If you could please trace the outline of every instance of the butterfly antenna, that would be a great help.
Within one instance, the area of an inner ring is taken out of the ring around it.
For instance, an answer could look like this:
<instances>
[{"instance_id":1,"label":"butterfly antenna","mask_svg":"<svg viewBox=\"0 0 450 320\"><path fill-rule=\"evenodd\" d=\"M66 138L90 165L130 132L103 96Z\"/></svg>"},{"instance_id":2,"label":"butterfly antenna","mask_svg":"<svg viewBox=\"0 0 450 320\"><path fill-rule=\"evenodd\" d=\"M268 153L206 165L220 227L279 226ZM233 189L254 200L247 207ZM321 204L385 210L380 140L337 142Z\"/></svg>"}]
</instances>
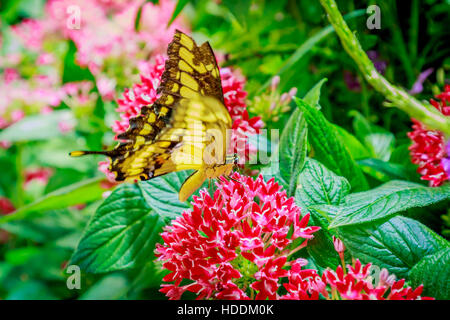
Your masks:
<instances>
[{"instance_id":1,"label":"butterfly antenna","mask_svg":"<svg viewBox=\"0 0 450 320\"><path fill-rule=\"evenodd\" d=\"M72 157L78 157L86 155L94 154L103 155L109 156L110 155L110 151L73 151L68 154Z\"/></svg>"}]
</instances>

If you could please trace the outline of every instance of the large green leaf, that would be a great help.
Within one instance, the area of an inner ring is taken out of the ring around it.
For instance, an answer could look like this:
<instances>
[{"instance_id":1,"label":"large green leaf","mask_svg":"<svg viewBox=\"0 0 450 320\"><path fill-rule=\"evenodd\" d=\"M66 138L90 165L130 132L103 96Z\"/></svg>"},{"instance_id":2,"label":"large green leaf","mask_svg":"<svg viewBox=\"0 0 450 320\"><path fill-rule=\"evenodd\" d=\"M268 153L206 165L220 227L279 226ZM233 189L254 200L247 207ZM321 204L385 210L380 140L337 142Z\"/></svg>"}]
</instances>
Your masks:
<instances>
[{"instance_id":1,"label":"large green leaf","mask_svg":"<svg viewBox=\"0 0 450 320\"><path fill-rule=\"evenodd\" d=\"M393 179L403 179L407 180L409 176L408 177L408 172L406 167L400 164L393 163L373 158L367 158L356 161L365 173L366 173L381 181L386 182Z\"/></svg>"},{"instance_id":2,"label":"large green leaf","mask_svg":"<svg viewBox=\"0 0 450 320\"><path fill-rule=\"evenodd\" d=\"M42 140L49 139L62 134L58 126L60 122L75 124L75 119L71 111L65 110L61 110L46 114L30 115L8 127L0 132L0 141L8 141L14 143L18 142Z\"/></svg>"},{"instance_id":3,"label":"large green leaf","mask_svg":"<svg viewBox=\"0 0 450 320\"><path fill-rule=\"evenodd\" d=\"M295 197L298 203L302 203L306 207L313 205L326 204L333 205L338 205L342 203L344 198L350 191L350 185L345 178L338 176L314 159L308 159L305 164L303 171L299 176Z\"/></svg>"},{"instance_id":4,"label":"large green leaf","mask_svg":"<svg viewBox=\"0 0 450 320\"><path fill-rule=\"evenodd\" d=\"M307 251L318 265L324 268L330 267L335 268L339 263L339 257L334 248L332 239L332 235L328 229L328 221L309 206L321 204L340 204L349 192L350 186L348 182L345 178L338 176L314 159L307 159L303 170L299 176L297 188L295 195L296 203L311 214L311 224L322 228L314 234L314 238L308 242Z\"/></svg>"},{"instance_id":5,"label":"large green leaf","mask_svg":"<svg viewBox=\"0 0 450 320\"><path fill-rule=\"evenodd\" d=\"M326 206L318 207L317 210L326 212L335 216L329 227L333 228L341 226L371 222L377 220L386 218L398 212L404 211L411 208L427 206L450 198L450 186L448 185L436 188L426 187L422 185L405 181L392 181L369 191L351 194L345 200L345 204L337 206Z\"/></svg>"},{"instance_id":6,"label":"large green leaf","mask_svg":"<svg viewBox=\"0 0 450 320\"><path fill-rule=\"evenodd\" d=\"M92 179L73 184L54 191L48 194L35 202L20 208L12 214L0 217L0 225L10 221L14 221L22 219L32 212L39 212L49 210L60 209L79 204L83 204L89 202L101 199L102 195L106 190L101 187L101 182L105 178L94 178Z\"/></svg>"},{"instance_id":7,"label":"large green leaf","mask_svg":"<svg viewBox=\"0 0 450 320\"><path fill-rule=\"evenodd\" d=\"M368 186L364 176L362 172L339 137L333 125L327 121L320 111L306 103L301 99L295 98L297 105L303 113L308 124L308 138L313 147L315 156L318 160L335 173L348 179L354 191L359 191L366 190Z\"/></svg>"},{"instance_id":8,"label":"large green leaf","mask_svg":"<svg viewBox=\"0 0 450 320\"><path fill-rule=\"evenodd\" d=\"M293 196L295 192L298 177L303 167L307 152L307 127L305 119L299 109L296 109L292 114L286 126L281 135L277 150L271 157L271 161L270 166L264 168L262 172L265 177L269 177L273 175L281 184L287 192L288 196Z\"/></svg>"},{"instance_id":9,"label":"large green leaf","mask_svg":"<svg viewBox=\"0 0 450 320\"><path fill-rule=\"evenodd\" d=\"M366 263L370 262L382 268L385 268L399 277L407 277L410 269L418 263L425 256L449 247L448 241L447 241L419 222L415 220L400 216L396 216L383 223L377 224L368 224L350 227L337 228L339 237L355 258L359 258Z\"/></svg>"},{"instance_id":10,"label":"large green leaf","mask_svg":"<svg viewBox=\"0 0 450 320\"><path fill-rule=\"evenodd\" d=\"M98 209L84 232L77 249L72 258L71 264L77 264L87 272L98 273L140 266L152 258L156 242L160 239L159 234L164 224L162 218L152 210L145 200L140 187L135 184L122 184L110 195Z\"/></svg>"},{"instance_id":11,"label":"large green leaf","mask_svg":"<svg viewBox=\"0 0 450 320\"><path fill-rule=\"evenodd\" d=\"M183 203L178 200L178 193L183 183L189 176L192 171L181 171L172 173L146 181L140 182L139 183L144 199L151 208L162 217L174 218L179 215L185 210L191 208L188 201Z\"/></svg>"},{"instance_id":12,"label":"large green leaf","mask_svg":"<svg viewBox=\"0 0 450 320\"><path fill-rule=\"evenodd\" d=\"M423 284L424 286L424 290L423 295L434 297L437 299L450 300L450 248L446 248L433 254L426 256L413 267L410 272L410 277L414 287Z\"/></svg>"}]
</instances>

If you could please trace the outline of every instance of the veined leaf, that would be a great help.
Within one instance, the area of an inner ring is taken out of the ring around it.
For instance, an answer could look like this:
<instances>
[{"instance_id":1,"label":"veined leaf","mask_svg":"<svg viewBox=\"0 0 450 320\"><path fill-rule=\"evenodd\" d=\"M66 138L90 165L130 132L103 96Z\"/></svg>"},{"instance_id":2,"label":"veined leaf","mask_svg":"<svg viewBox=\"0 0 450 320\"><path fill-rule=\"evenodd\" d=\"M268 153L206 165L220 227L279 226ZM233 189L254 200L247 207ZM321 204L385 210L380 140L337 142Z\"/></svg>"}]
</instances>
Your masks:
<instances>
[{"instance_id":1,"label":"veined leaf","mask_svg":"<svg viewBox=\"0 0 450 320\"><path fill-rule=\"evenodd\" d=\"M308 159L305 164L303 171L299 176L295 197L298 203L302 203L306 207L313 205L326 204L332 205L330 204L338 205L342 203L344 198L350 191L350 185L346 179L335 174L329 170L324 165L313 159Z\"/></svg>"},{"instance_id":2,"label":"veined leaf","mask_svg":"<svg viewBox=\"0 0 450 320\"><path fill-rule=\"evenodd\" d=\"M381 268L385 268L398 277L407 277L410 270L424 257L449 247L448 241L438 235L424 225L415 220L400 216L397 216L381 224L370 224L338 228L338 233L339 237L355 258L358 258L367 263L371 262Z\"/></svg>"},{"instance_id":3,"label":"veined leaf","mask_svg":"<svg viewBox=\"0 0 450 320\"><path fill-rule=\"evenodd\" d=\"M317 208L320 211L324 211L331 213L335 216L329 227L332 228L348 225L365 223L386 218L398 212L404 211L411 208L427 206L450 198L450 186L448 185L436 188L426 187L422 185L410 182L402 181L392 181L369 191L351 194L345 200L345 204L338 206L332 206Z\"/></svg>"},{"instance_id":4,"label":"veined leaf","mask_svg":"<svg viewBox=\"0 0 450 320\"><path fill-rule=\"evenodd\" d=\"M182 171L178 172L175 172L146 181L139 182L139 186L146 202L152 210L164 218L174 218L180 215L184 210L192 208L191 207L188 201L181 203L178 198L178 193L184 181L188 178L192 171Z\"/></svg>"},{"instance_id":5,"label":"veined leaf","mask_svg":"<svg viewBox=\"0 0 450 320\"><path fill-rule=\"evenodd\" d=\"M320 94L322 85L329 79L325 78L321 80L320 80L314 87L310 89L304 97L303 100L308 104L315 107L320 110L320 106L319 102L320 98Z\"/></svg>"},{"instance_id":6,"label":"veined leaf","mask_svg":"<svg viewBox=\"0 0 450 320\"><path fill-rule=\"evenodd\" d=\"M328 221L318 213L310 207L311 205L324 204L340 204L351 189L348 182L345 178L338 176L329 170L324 165L313 159L307 159L304 168L299 176L295 198L297 204L305 211L309 211L311 215L311 224L322 227L316 232L313 239L308 242L307 251L318 265L324 268L329 267L335 268L339 263L339 257L334 248L332 239L332 235L328 229Z\"/></svg>"},{"instance_id":7,"label":"veined leaf","mask_svg":"<svg viewBox=\"0 0 450 320\"><path fill-rule=\"evenodd\" d=\"M450 249L448 247L433 254L426 256L413 267L410 272L410 277L414 287L424 284L424 291L423 295L433 297L437 299L448 300L450 299Z\"/></svg>"},{"instance_id":8,"label":"veined leaf","mask_svg":"<svg viewBox=\"0 0 450 320\"><path fill-rule=\"evenodd\" d=\"M84 232L77 249L71 260L71 264L77 264L87 272L99 273L140 266L147 262L152 257L156 242L160 239L159 234L164 224L162 218L150 208L143 196L141 188L134 184L122 184L110 195L98 209Z\"/></svg>"},{"instance_id":9,"label":"veined leaf","mask_svg":"<svg viewBox=\"0 0 450 320\"><path fill-rule=\"evenodd\" d=\"M347 149L340 139L333 125L327 121L320 111L306 103L301 99L295 98L297 105L303 113L308 124L308 138L314 149L315 158L325 165L329 169L338 175L343 176L348 179L354 191L359 191L366 190L368 186L364 176Z\"/></svg>"}]
</instances>

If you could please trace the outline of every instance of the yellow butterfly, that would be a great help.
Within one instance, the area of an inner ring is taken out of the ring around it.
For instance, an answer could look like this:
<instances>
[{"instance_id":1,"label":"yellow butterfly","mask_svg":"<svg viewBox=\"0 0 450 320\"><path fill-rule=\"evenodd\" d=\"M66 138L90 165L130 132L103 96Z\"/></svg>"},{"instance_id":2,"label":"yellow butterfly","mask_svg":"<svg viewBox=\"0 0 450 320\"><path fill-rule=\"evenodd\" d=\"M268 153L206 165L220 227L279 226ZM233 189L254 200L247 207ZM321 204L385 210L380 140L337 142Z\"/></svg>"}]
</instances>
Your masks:
<instances>
[{"instance_id":1,"label":"yellow butterfly","mask_svg":"<svg viewBox=\"0 0 450 320\"><path fill-rule=\"evenodd\" d=\"M229 176L236 161L234 154L228 155L232 120L228 111L223 104L223 95L219 71L214 54L208 42L198 47L192 38L177 30L174 37L168 48L168 58L158 91L160 96L152 106L143 106L139 116L130 119L130 125L127 131L117 136L121 141L112 151L74 151L69 154L74 157L90 154L101 154L110 157L109 170L114 173L116 181L127 181L146 180L172 172L191 169L197 170L183 183L179 192L179 200L183 202L208 179L216 178L222 175Z\"/></svg>"}]
</instances>

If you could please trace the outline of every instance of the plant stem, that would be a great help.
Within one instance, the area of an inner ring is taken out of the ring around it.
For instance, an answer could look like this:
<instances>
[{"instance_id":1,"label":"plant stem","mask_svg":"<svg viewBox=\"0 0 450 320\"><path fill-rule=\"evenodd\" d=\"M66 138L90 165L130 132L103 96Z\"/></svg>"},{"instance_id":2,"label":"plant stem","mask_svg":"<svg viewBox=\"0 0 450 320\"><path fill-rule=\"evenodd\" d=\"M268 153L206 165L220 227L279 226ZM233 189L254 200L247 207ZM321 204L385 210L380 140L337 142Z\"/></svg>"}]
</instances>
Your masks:
<instances>
[{"instance_id":1,"label":"plant stem","mask_svg":"<svg viewBox=\"0 0 450 320\"><path fill-rule=\"evenodd\" d=\"M410 95L404 90L393 85L386 79L382 75L378 73L373 64L367 56L360 44L344 20L334 0L319 0L327 13L330 22L339 37L344 48L357 65L368 83L373 87L395 106L405 112L412 118L419 120L431 129L436 129L450 136L450 119L442 114L436 109L428 103L422 103Z\"/></svg>"}]
</instances>

